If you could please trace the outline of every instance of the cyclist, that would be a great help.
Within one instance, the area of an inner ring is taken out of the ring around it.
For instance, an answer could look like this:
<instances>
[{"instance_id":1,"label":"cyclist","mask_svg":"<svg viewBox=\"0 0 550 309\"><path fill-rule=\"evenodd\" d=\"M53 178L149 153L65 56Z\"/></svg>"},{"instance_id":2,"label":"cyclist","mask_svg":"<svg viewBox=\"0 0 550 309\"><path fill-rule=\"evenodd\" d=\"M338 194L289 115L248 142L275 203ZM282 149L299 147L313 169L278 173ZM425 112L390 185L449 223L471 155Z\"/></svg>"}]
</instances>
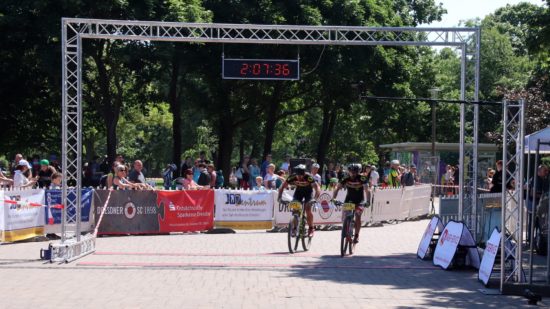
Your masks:
<instances>
[{"instance_id":1,"label":"cyclist","mask_svg":"<svg viewBox=\"0 0 550 309\"><path fill-rule=\"evenodd\" d=\"M304 203L308 226L309 226L308 237L312 237L314 232L312 205L319 196L320 194L320 190L319 186L315 181L312 175L306 172L306 165L300 164L293 168L293 173L284 182L279 189L278 196L279 201L280 201L284 189L291 185L296 186L293 198L295 200ZM315 191L315 195L313 199L312 198L313 189Z\"/></svg>"},{"instance_id":2,"label":"cyclist","mask_svg":"<svg viewBox=\"0 0 550 309\"><path fill-rule=\"evenodd\" d=\"M333 199L336 199L339 190L343 188L347 188L347 192L344 203L355 203L355 234L353 242L358 244L359 238L359 234L361 227L361 216L364 207L359 204L366 199L365 198L368 191L368 182L369 180L366 176L360 175L362 169L361 164L355 163L348 166L349 174L342 179L333 193Z\"/></svg>"}]
</instances>

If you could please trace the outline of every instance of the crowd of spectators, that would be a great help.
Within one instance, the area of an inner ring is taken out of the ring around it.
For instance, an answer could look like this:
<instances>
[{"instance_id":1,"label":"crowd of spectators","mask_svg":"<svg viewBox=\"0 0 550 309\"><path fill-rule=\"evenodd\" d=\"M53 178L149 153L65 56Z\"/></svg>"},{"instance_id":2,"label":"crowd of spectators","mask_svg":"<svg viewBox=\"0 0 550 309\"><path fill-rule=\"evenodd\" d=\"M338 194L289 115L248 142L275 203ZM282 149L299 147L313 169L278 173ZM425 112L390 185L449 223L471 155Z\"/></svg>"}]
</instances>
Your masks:
<instances>
[{"instance_id":1,"label":"crowd of spectators","mask_svg":"<svg viewBox=\"0 0 550 309\"><path fill-rule=\"evenodd\" d=\"M26 159L22 154L16 154L13 161L8 166L0 167L0 187L27 188L31 188L35 187L44 188L60 187L61 175L61 170L56 156L50 156L49 160L44 158L41 159L38 155L34 155L30 161Z\"/></svg>"}]
</instances>

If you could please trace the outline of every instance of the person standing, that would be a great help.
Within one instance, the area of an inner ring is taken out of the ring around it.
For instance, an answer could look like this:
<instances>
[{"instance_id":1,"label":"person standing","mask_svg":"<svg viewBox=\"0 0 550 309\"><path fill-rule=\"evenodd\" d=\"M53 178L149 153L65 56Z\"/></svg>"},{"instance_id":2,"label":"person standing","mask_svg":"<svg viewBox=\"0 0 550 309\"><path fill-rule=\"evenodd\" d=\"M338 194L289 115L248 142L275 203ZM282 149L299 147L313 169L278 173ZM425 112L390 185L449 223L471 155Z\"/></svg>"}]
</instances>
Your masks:
<instances>
[{"instance_id":1,"label":"person standing","mask_svg":"<svg viewBox=\"0 0 550 309\"><path fill-rule=\"evenodd\" d=\"M398 187L401 185L400 180L401 176L399 172L399 166L400 164L398 160L392 160L391 163L390 168L388 172L387 179L387 183L389 187Z\"/></svg>"},{"instance_id":2,"label":"person standing","mask_svg":"<svg viewBox=\"0 0 550 309\"><path fill-rule=\"evenodd\" d=\"M322 179L321 177L318 173L320 167L318 163L313 163L310 170L311 172L311 174L315 182L316 182L320 187L322 183Z\"/></svg>"},{"instance_id":3,"label":"person standing","mask_svg":"<svg viewBox=\"0 0 550 309\"><path fill-rule=\"evenodd\" d=\"M334 163L330 162L332 163L328 163L328 165L325 171L324 172L324 177L327 190L330 184L330 180L337 177L337 175L334 169Z\"/></svg>"},{"instance_id":4,"label":"person standing","mask_svg":"<svg viewBox=\"0 0 550 309\"><path fill-rule=\"evenodd\" d=\"M290 155L286 155L285 157L285 161L281 164L280 169L281 170L285 171L286 175L287 174L289 173L290 165Z\"/></svg>"},{"instance_id":5,"label":"person standing","mask_svg":"<svg viewBox=\"0 0 550 309\"><path fill-rule=\"evenodd\" d=\"M497 193L502 192L503 171L503 165L502 160L498 160L496 163L496 171L493 177L492 182L492 186L490 190L491 193Z\"/></svg>"},{"instance_id":6,"label":"person standing","mask_svg":"<svg viewBox=\"0 0 550 309\"><path fill-rule=\"evenodd\" d=\"M248 168L250 175L250 187L252 188L256 187L257 183L256 179L259 175L260 177L260 168L257 163L257 160L254 158L253 157L250 161L251 163Z\"/></svg>"},{"instance_id":7,"label":"person standing","mask_svg":"<svg viewBox=\"0 0 550 309\"><path fill-rule=\"evenodd\" d=\"M207 171L210 177L210 185L209 183L210 188L216 188L217 186L217 173L216 173L214 165L210 163L210 164L207 165Z\"/></svg>"},{"instance_id":8,"label":"person standing","mask_svg":"<svg viewBox=\"0 0 550 309\"><path fill-rule=\"evenodd\" d=\"M198 166L200 170L200 173L199 178L197 184L205 189L210 187L210 176L207 170L206 169L206 164L204 163L199 163Z\"/></svg>"},{"instance_id":9,"label":"person standing","mask_svg":"<svg viewBox=\"0 0 550 309\"><path fill-rule=\"evenodd\" d=\"M267 168L267 172L264 178L264 187L267 189L276 189L276 182L278 178L278 175L275 174L275 165L273 164L269 164Z\"/></svg>"},{"instance_id":10,"label":"person standing","mask_svg":"<svg viewBox=\"0 0 550 309\"><path fill-rule=\"evenodd\" d=\"M239 186L240 188L245 190L249 188L250 186L249 182L250 180L250 172L248 168L250 162L249 161L249 156L244 156L242 161L240 165L239 166L241 173L241 177L239 180Z\"/></svg>"},{"instance_id":11,"label":"person standing","mask_svg":"<svg viewBox=\"0 0 550 309\"><path fill-rule=\"evenodd\" d=\"M418 181L416 171L416 167L413 163L409 166L409 170L403 174L401 183L402 183L403 186L414 186Z\"/></svg>"},{"instance_id":12,"label":"person standing","mask_svg":"<svg viewBox=\"0 0 550 309\"><path fill-rule=\"evenodd\" d=\"M26 160L22 159L20 160L19 160L15 170L14 176L13 183L14 188L25 188L33 186L36 182L36 178L32 178L30 181L25 175L25 173L29 171L29 164Z\"/></svg>"},{"instance_id":13,"label":"person standing","mask_svg":"<svg viewBox=\"0 0 550 309\"><path fill-rule=\"evenodd\" d=\"M267 154L264 161L262 163L260 169L261 176L265 179L265 175L266 177L268 167L271 163L272 158L271 154Z\"/></svg>"},{"instance_id":14,"label":"person standing","mask_svg":"<svg viewBox=\"0 0 550 309\"><path fill-rule=\"evenodd\" d=\"M373 165L371 166L370 181L370 185L373 186L378 186L380 176L375 165Z\"/></svg>"}]
</instances>

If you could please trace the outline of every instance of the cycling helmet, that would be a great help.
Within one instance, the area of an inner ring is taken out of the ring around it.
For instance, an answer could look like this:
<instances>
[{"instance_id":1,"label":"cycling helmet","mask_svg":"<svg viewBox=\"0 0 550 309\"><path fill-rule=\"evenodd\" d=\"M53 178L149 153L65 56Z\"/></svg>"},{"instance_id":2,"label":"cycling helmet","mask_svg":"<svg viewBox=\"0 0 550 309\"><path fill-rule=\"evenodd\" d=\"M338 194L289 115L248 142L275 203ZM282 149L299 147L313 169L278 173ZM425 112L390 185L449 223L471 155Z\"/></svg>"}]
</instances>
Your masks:
<instances>
[{"instance_id":1,"label":"cycling helmet","mask_svg":"<svg viewBox=\"0 0 550 309\"><path fill-rule=\"evenodd\" d=\"M306 166L302 164L300 164L298 165L293 168L294 173L298 175L304 175L306 170Z\"/></svg>"},{"instance_id":2,"label":"cycling helmet","mask_svg":"<svg viewBox=\"0 0 550 309\"><path fill-rule=\"evenodd\" d=\"M351 164L348 166L348 170L353 172L357 173L361 172L362 168L361 164L357 163L353 163L355 164Z\"/></svg>"}]
</instances>

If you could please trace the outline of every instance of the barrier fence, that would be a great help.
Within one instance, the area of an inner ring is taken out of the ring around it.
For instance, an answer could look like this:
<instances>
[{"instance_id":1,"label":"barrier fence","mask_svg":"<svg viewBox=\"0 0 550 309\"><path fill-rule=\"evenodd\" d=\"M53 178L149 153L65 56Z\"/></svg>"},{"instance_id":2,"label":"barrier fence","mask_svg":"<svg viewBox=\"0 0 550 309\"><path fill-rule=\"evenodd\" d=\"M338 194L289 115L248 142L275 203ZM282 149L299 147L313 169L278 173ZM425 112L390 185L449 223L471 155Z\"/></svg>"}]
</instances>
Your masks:
<instances>
[{"instance_id":1,"label":"barrier fence","mask_svg":"<svg viewBox=\"0 0 550 309\"><path fill-rule=\"evenodd\" d=\"M95 235L140 234L158 234L174 232L204 231L216 227L239 229L270 229L276 226L288 225L291 215L287 202L277 202L277 191L253 191L220 189L206 190L146 191L128 190L104 190L82 189L81 220L83 224L82 232L94 231L95 222L100 222L95 229ZM61 194L59 190L28 189L22 190L0 191L0 242L9 242L21 240L43 235L47 233L59 233L61 218ZM371 195L370 206L366 208L362 215L362 223L373 223L409 219L429 214L431 189L429 184L394 189L374 189ZM317 201L314 213L314 225L336 225L342 223L342 208L332 203L333 191L322 191ZM336 200L345 201L346 190L340 190ZM72 188L68 197L75 199L76 193ZM30 203L34 203L44 207L27 207ZM284 194L292 197L293 190L287 190ZM74 213L75 209L68 208L67 213Z\"/></svg>"}]
</instances>

